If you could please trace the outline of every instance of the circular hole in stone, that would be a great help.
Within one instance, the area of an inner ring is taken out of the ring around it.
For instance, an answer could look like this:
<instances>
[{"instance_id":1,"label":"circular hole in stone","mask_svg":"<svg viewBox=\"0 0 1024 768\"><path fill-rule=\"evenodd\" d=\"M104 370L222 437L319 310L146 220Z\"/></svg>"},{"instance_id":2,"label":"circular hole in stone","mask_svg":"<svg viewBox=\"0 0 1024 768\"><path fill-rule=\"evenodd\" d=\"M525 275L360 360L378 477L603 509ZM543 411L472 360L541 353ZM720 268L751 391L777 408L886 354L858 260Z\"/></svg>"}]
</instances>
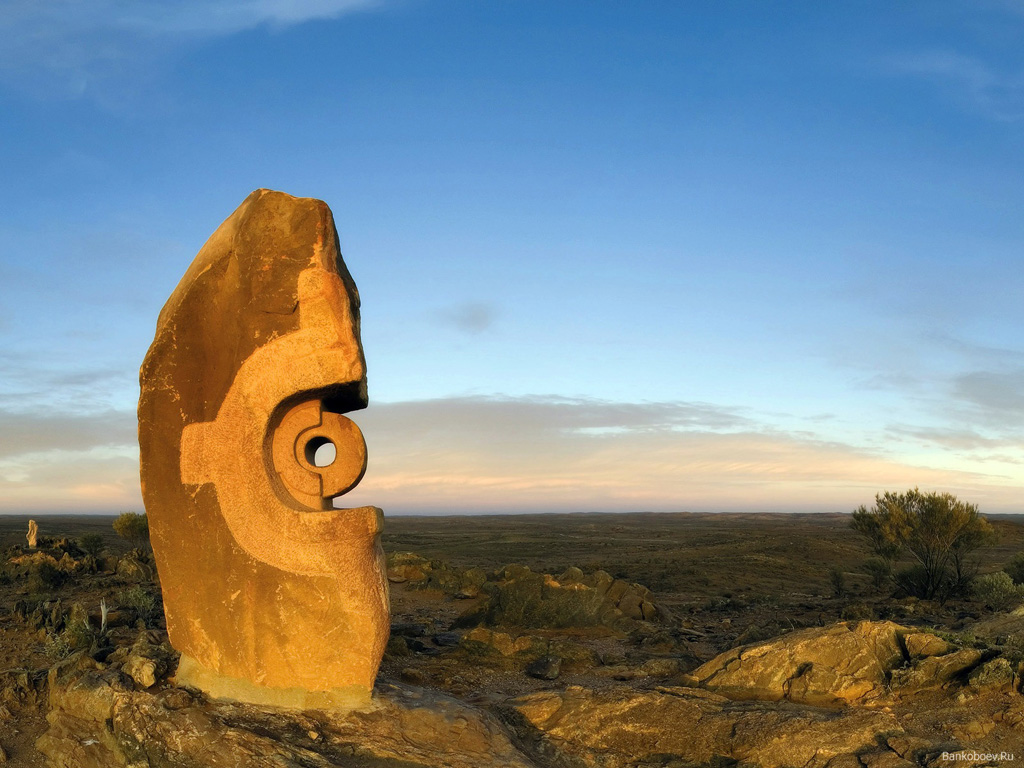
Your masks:
<instances>
[{"instance_id":1,"label":"circular hole in stone","mask_svg":"<svg viewBox=\"0 0 1024 768\"><path fill-rule=\"evenodd\" d=\"M334 463L337 456L337 450L335 444L327 438L323 437L314 437L305 445L305 456L307 461L314 466L320 468L329 466Z\"/></svg>"}]
</instances>

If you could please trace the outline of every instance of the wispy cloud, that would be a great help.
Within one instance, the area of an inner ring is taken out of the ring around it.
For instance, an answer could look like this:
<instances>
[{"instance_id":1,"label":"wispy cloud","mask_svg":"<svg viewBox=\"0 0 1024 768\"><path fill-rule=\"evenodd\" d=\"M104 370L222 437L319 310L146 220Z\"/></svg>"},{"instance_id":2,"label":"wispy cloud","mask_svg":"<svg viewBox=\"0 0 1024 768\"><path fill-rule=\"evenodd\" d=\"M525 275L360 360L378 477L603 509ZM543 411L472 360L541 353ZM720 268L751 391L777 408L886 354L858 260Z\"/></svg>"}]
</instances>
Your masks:
<instances>
[{"instance_id":1,"label":"wispy cloud","mask_svg":"<svg viewBox=\"0 0 1024 768\"><path fill-rule=\"evenodd\" d=\"M125 509L141 509L137 447L122 446L76 451L54 450L23 454L13 459L0 460L0 512L58 511L77 512L114 512Z\"/></svg>"},{"instance_id":2,"label":"wispy cloud","mask_svg":"<svg viewBox=\"0 0 1024 768\"><path fill-rule=\"evenodd\" d=\"M498 316L498 311L496 307L490 304L479 302L467 302L439 310L436 314L436 319L443 325L471 334L479 334L493 327Z\"/></svg>"},{"instance_id":3,"label":"wispy cloud","mask_svg":"<svg viewBox=\"0 0 1024 768\"><path fill-rule=\"evenodd\" d=\"M3 473L3 462L8 459L53 450L74 451L86 451L100 447L110 447L135 446L137 439L134 413L114 410L87 415L53 413L42 409L35 412L15 412L0 410L0 473Z\"/></svg>"},{"instance_id":4,"label":"wispy cloud","mask_svg":"<svg viewBox=\"0 0 1024 768\"><path fill-rule=\"evenodd\" d=\"M883 489L918 486L952 491L981 504L988 511L1016 508L1024 485L1005 471L1016 462L993 455L993 465L973 463L974 472L893 458L886 453L771 427L748 410L693 402L636 403L550 396L514 397L464 396L421 401L376 404L351 415L366 435L371 461L361 486L338 501L343 506L374 504L392 512L471 512L570 510L850 510ZM77 417L0 412L0 511L43 509L115 509L138 505L138 472L134 413L120 411ZM1010 448L967 434L957 437L906 427L902 436L922 443L945 439L950 448Z\"/></svg>"},{"instance_id":5,"label":"wispy cloud","mask_svg":"<svg viewBox=\"0 0 1024 768\"><path fill-rule=\"evenodd\" d=\"M918 466L853 446L770 429L748 414L732 409L693 403L618 403L560 398L461 398L377 405L354 416L367 436L371 463L361 486L340 501L342 505L375 504L397 511L495 511L569 509L853 509L880 489L918 486L948 489L993 507L1012 505L1020 489L1001 475Z\"/></svg>"},{"instance_id":6,"label":"wispy cloud","mask_svg":"<svg viewBox=\"0 0 1024 768\"><path fill-rule=\"evenodd\" d=\"M997 371L972 371L956 376L953 381L953 396L964 403L973 411L974 417L987 425L1005 430L1010 429L1018 432L1024 430L1024 369Z\"/></svg>"},{"instance_id":7,"label":"wispy cloud","mask_svg":"<svg viewBox=\"0 0 1024 768\"><path fill-rule=\"evenodd\" d=\"M934 84L949 98L963 108L992 119L1015 121L1024 118L1024 73L1017 71L1001 71L980 59L949 50L934 50L906 54L890 58L887 63L892 70L899 74L922 78Z\"/></svg>"},{"instance_id":8,"label":"wispy cloud","mask_svg":"<svg viewBox=\"0 0 1024 768\"><path fill-rule=\"evenodd\" d=\"M50 88L57 87L63 95L82 95L95 79L101 79L143 62L151 62L182 42L225 36L265 25L282 27L317 19L332 18L379 5L381 0L178 0L171 2L152 0L6 0L0 10L0 36L6 41L0 48L0 72L8 84L24 85L41 77Z\"/></svg>"}]
</instances>

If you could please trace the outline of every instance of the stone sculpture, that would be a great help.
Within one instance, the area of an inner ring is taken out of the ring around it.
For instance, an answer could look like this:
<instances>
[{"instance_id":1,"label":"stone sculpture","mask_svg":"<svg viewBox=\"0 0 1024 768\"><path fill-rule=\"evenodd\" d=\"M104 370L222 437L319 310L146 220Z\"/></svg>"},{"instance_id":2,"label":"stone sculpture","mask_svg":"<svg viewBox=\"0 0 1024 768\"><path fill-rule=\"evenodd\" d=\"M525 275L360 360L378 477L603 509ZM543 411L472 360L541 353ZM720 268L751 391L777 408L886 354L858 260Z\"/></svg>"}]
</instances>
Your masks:
<instances>
[{"instance_id":1,"label":"stone sculpture","mask_svg":"<svg viewBox=\"0 0 1024 768\"><path fill-rule=\"evenodd\" d=\"M155 338L140 371L139 431L142 485L171 644L183 654L175 679L217 697L294 707L346 709L367 703L389 633L388 596L380 534L383 514L375 506L336 510L330 501L358 484L366 465L365 443L357 426L342 414L367 405L365 365L359 334L359 294L340 254L332 214L324 202L258 189L221 225L202 248L160 314ZM322 459L318 451L331 443L336 451L333 461Z\"/></svg>"},{"instance_id":2,"label":"stone sculpture","mask_svg":"<svg viewBox=\"0 0 1024 768\"><path fill-rule=\"evenodd\" d=\"M37 522L33 520L29 520L28 527L28 531L26 536L29 548L37 548L38 528Z\"/></svg>"}]
</instances>

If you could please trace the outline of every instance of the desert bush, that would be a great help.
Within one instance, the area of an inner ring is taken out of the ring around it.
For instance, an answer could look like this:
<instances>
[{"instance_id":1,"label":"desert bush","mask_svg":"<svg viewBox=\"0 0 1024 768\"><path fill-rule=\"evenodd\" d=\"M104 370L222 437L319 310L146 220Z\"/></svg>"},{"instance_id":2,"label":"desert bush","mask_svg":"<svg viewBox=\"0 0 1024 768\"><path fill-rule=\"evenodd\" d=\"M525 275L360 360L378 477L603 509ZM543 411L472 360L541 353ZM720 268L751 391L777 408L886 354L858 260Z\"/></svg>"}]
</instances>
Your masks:
<instances>
[{"instance_id":1,"label":"desert bush","mask_svg":"<svg viewBox=\"0 0 1024 768\"><path fill-rule=\"evenodd\" d=\"M979 515L977 506L960 500L950 493L924 493L916 488L903 493L886 492L876 495L874 506L870 509L863 505L854 512L851 526L868 540L875 556L895 566L902 561L910 561L912 568L894 572L893 580L911 595L925 599L944 599L967 590L977 566L971 554L994 539L994 532L987 520Z\"/></svg>"},{"instance_id":2,"label":"desert bush","mask_svg":"<svg viewBox=\"0 0 1024 768\"><path fill-rule=\"evenodd\" d=\"M28 586L30 594L44 594L53 592L63 584L66 575L50 562L40 561L32 564L29 571Z\"/></svg>"},{"instance_id":3,"label":"desert bush","mask_svg":"<svg viewBox=\"0 0 1024 768\"><path fill-rule=\"evenodd\" d=\"M832 566L829 570L829 582L833 596L838 598L844 596L847 592L846 574L837 566Z\"/></svg>"},{"instance_id":4,"label":"desert bush","mask_svg":"<svg viewBox=\"0 0 1024 768\"><path fill-rule=\"evenodd\" d=\"M1008 574L1015 584L1024 584L1024 552L1019 552L1003 567L1003 571Z\"/></svg>"},{"instance_id":5,"label":"desert bush","mask_svg":"<svg viewBox=\"0 0 1024 768\"><path fill-rule=\"evenodd\" d=\"M973 590L975 597L994 610L1006 610L1014 607L1024 601L1024 585L1016 585L1007 573L1000 571L979 577L974 581Z\"/></svg>"},{"instance_id":6,"label":"desert bush","mask_svg":"<svg viewBox=\"0 0 1024 768\"><path fill-rule=\"evenodd\" d=\"M124 512L114 520L113 527L118 536L130 542L133 546L138 548L148 543L149 536L147 515L131 512Z\"/></svg>"},{"instance_id":7,"label":"desert bush","mask_svg":"<svg viewBox=\"0 0 1024 768\"><path fill-rule=\"evenodd\" d=\"M861 566L863 571L869 576L873 588L878 591L882 591L887 585L891 585L893 576L892 567L892 563L880 557L870 557Z\"/></svg>"},{"instance_id":8,"label":"desert bush","mask_svg":"<svg viewBox=\"0 0 1024 768\"><path fill-rule=\"evenodd\" d=\"M56 660L63 659L75 651L91 648L95 635L84 614L77 614L73 611L68 617L61 632L49 632L44 643L44 653L50 658Z\"/></svg>"},{"instance_id":9,"label":"desert bush","mask_svg":"<svg viewBox=\"0 0 1024 768\"><path fill-rule=\"evenodd\" d=\"M923 598L929 591L929 581L930 577L928 572L921 564L916 564L897 570L892 574L892 580L896 586L900 590L907 596L917 598Z\"/></svg>"},{"instance_id":10,"label":"desert bush","mask_svg":"<svg viewBox=\"0 0 1024 768\"><path fill-rule=\"evenodd\" d=\"M161 610L154 595L138 583L118 593L118 602L121 606L134 609L139 617L148 627L152 625Z\"/></svg>"},{"instance_id":11,"label":"desert bush","mask_svg":"<svg viewBox=\"0 0 1024 768\"><path fill-rule=\"evenodd\" d=\"M106 546L104 538L100 533L86 533L78 539L78 546L87 554L95 558L99 558L103 552Z\"/></svg>"}]
</instances>

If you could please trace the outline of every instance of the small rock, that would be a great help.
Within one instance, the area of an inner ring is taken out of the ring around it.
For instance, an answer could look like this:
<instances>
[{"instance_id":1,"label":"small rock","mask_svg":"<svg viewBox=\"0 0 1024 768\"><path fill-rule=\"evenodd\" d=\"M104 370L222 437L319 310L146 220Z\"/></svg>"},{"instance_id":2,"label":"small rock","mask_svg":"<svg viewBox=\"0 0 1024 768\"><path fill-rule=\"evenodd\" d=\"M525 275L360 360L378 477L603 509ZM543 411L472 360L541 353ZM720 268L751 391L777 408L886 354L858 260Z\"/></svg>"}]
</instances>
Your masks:
<instances>
[{"instance_id":1,"label":"small rock","mask_svg":"<svg viewBox=\"0 0 1024 768\"><path fill-rule=\"evenodd\" d=\"M151 638L145 633L140 633L139 637L131 648L123 665L123 672L133 679L136 684L143 688L150 688L168 672L168 654L164 649L150 642Z\"/></svg>"},{"instance_id":2,"label":"small rock","mask_svg":"<svg viewBox=\"0 0 1024 768\"><path fill-rule=\"evenodd\" d=\"M163 694L161 699L164 706L168 709L173 711L182 710L193 705L195 701L191 693L184 689L180 688L169 688Z\"/></svg>"},{"instance_id":3,"label":"small rock","mask_svg":"<svg viewBox=\"0 0 1024 768\"><path fill-rule=\"evenodd\" d=\"M439 653L438 649L426 641L420 638L412 638L406 640L409 649L415 653L427 655L435 655Z\"/></svg>"},{"instance_id":4,"label":"small rock","mask_svg":"<svg viewBox=\"0 0 1024 768\"><path fill-rule=\"evenodd\" d=\"M599 657L601 664L608 666L614 666L624 664L626 660L625 654L619 648L613 648L601 653Z\"/></svg>"},{"instance_id":5,"label":"small rock","mask_svg":"<svg viewBox=\"0 0 1024 768\"><path fill-rule=\"evenodd\" d=\"M394 635L389 638L384 655L391 657L408 657L411 653L405 637Z\"/></svg>"},{"instance_id":6,"label":"small rock","mask_svg":"<svg viewBox=\"0 0 1024 768\"><path fill-rule=\"evenodd\" d=\"M400 677L404 682L415 685L422 685L426 680L425 674L419 670L412 668L403 668L400 673Z\"/></svg>"},{"instance_id":7,"label":"small rock","mask_svg":"<svg viewBox=\"0 0 1024 768\"><path fill-rule=\"evenodd\" d=\"M563 584L577 583L582 582L585 576L582 570L578 567L572 566L567 569L563 574L558 577L558 581Z\"/></svg>"},{"instance_id":8,"label":"small rock","mask_svg":"<svg viewBox=\"0 0 1024 768\"><path fill-rule=\"evenodd\" d=\"M156 683L158 671L158 666L155 660L140 656L133 655L129 657L122 670L131 677L137 684L143 688L148 688L152 686Z\"/></svg>"},{"instance_id":9,"label":"small rock","mask_svg":"<svg viewBox=\"0 0 1024 768\"><path fill-rule=\"evenodd\" d=\"M969 685L973 688L980 689L991 689L1008 690L1012 689L1014 678L1014 671L1009 661L1003 657L996 657L982 664L972 671L968 678Z\"/></svg>"},{"instance_id":10,"label":"small rock","mask_svg":"<svg viewBox=\"0 0 1024 768\"><path fill-rule=\"evenodd\" d=\"M427 633L427 627L425 624L416 622L396 622L391 624L390 631L392 636L415 637L424 637Z\"/></svg>"},{"instance_id":11,"label":"small rock","mask_svg":"<svg viewBox=\"0 0 1024 768\"><path fill-rule=\"evenodd\" d=\"M465 634L462 639L462 643L470 643L474 642L489 646L504 656L509 656L530 649L533 645L535 639L526 635L514 638L508 634L478 627Z\"/></svg>"},{"instance_id":12,"label":"small rock","mask_svg":"<svg viewBox=\"0 0 1024 768\"><path fill-rule=\"evenodd\" d=\"M547 680L555 680L560 675L562 658L555 656L544 656L535 660L528 664L525 671L530 676L538 679Z\"/></svg>"},{"instance_id":13,"label":"small rock","mask_svg":"<svg viewBox=\"0 0 1024 768\"><path fill-rule=\"evenodd\" d=\"M435 635L433 639L435 644L438 646L449 647L458 646L461 641L461 634L458 632L444 632Z\"/></svg>"},{"instance_id":14,"label":"small rock","mask_svg":"<svg viewBox=\"0 0 1024 768\"><path fill-rule=\"evenodd\" d=\"M652 658L643 663L640 668L645 674L656 677L667 677L675 674L680 671L680 664L678 660L671 658Z\"/></svg>"}]
</instances>

